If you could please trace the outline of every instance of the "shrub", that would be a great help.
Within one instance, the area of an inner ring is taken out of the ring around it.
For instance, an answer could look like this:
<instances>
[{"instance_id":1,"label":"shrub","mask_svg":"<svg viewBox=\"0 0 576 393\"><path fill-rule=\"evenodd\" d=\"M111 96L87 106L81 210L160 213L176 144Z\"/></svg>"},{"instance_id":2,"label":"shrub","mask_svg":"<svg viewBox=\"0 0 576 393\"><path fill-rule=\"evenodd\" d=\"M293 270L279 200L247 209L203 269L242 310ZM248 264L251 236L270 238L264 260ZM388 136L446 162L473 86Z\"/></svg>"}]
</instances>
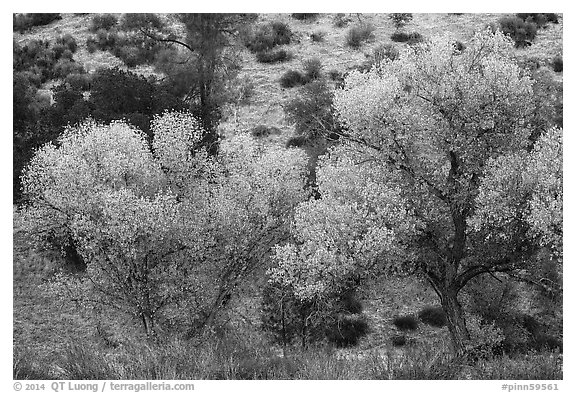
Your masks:
<instances>
[{"instance_id":1,"label":"shrub","mask_svg":"<svg viewBox=\"0 0 576 393\"><path fill-rule=\"evenodd\" d=\"M397 31L398 32L394 32L391 36L391 39L396 42L405 42L409 44L414 44L422 42L424 40L423 36L419 33L417 32L413 32L409 33Z\"/></svg>"},{"instance_id":2,"label":"shrub","mask_svg":"<svg viewBox=\"0 0 576 393\"><path fill-rule=\"evenodd\" d=\"M309 142L308 138L306 136L302 135L297 135L299 136L292 137L287 141L286 146L288 148L294 147L299 148L304 146L308 144Z\"/></svg>"},{"instance_id":3,"label":"shrub","mask_svg":"<svg viewBox=\"0 0 576 393\"><path fill-rule=\"evenodd\" d=\"M72 73L66 76L65 82L74 90L86 91L90 90L91 84L91 75L84 73Z\"/></svg>"},{"instance_id":4,"label":"shrub","mask_svg":"<svg viewBox=\"0 0 576 393\"><path fill-rule=\"evenodd\" d=\"M308 21L313 20L317 18L319 14L317 13L293 13L291 14L292 18L303 21Z\"/></svg>"},{"instance_id":5,"label":"shrub","mask_svg":"<svg viewBox=\"0 0 576 393\"><path fill-rule=\"evenodd\" d=\"M64 78L71 74L76 74L83 73L84 69L82 65L71 60L67 58L62 58L54 65L53 72L54 77L59 78Z\"/></svg>"},{"instance_id":6,"label":"shrub","mask_svg":"<svg viewBox=\"0 0 576 393\"><path fill-rule=\"evenodd\" d=\"M278 45L290 44L292 36L290 28L286 23L278 21L269 23L257 26L254 30L247 34L245 41L245 46L251 51L255 53L263 51L269 50Z\"/></svg>"},{"instance_id":7,"label":"shrub","mask_svg":"<svg viewBox=\"0 0 576 393\"><path fill-rule=\"evenodd\" d=\"M70 34L66 34L63 36L61 36L57 38L56 43L57 44L61 45L68 49L74 54L77 50L77 42L75 38Z\"/></svg>"},{"instance_id":8,"label":"shrub","mask_svg":"<svg viewBox=\"0 0 576 393\"><path fill-rule=\"evenodd\" d=\"M395 317L393 321L393 324L399 329L403 331L410 330L416 330L418 326L418 322L416 318L412 316L408 315L409 316L403 316Z\"/></svg>"},{"instance_id":9,"label":"shrub","mask_svg":"<svg viewBox=\"0 0 576 393\"><path fill-rule=\"evenodd\" d=\"M310 37L313 42L320 42L324 41L325 32L321 31L316 31L312 33L311 33Z\"/></svg>"},{"instance_id":10,"label":"shrub","mask_svg":"<svg viewBox=\"0 0 576 393\"><path fill-rule=\"evenodd\" d=\"M333 21L333 25L338 28L342 28L346 26L347 26L350 21L350 20L345 14L341 13L337 13L334 17Z\"/></svg>"},{"instance_id":11,"label":"shrub","mask_svg":"<svg viewBox=\"0 0 576 393\"><path fill-rule=\"evenodd\" d=\"M395 60L400 56L400 52L394 45L390 44L382 44L374 48L372 58L372 65L378 65L387 59L391 61Z\"/></svg>"},{"instance_id":12,"label":"shrub","mask_svg":"<svg viewBox=\"0 0 576 393\"><path fill-rule=\"evenodd\" d=\"M35 26L40 26L47 25L54 21L59 20L63 17L58 13L33 13L29 14L13 14L13 31L17 31L21 33Z\"/></svg>"},{"instance_id":13,"label":"shrub","mask_svg":"<svg viewBox=\"0 0 576 393\"><path fill-rule=\"evenodd\" d=\"M250 131L251 135L257 138L267 137L271 135L276 135L281 134L281 130L278 128L273 126L259 125L255 127Z\"/></svg>"},{"instance_id":14,"label":"shrub","mask_svg":"<svg viewBox=\"0 0 576 393\"><path fill-rule=\"evenodd\" d=\"M518 17L501 17L498 22L500 29L504 34L508 36L514 41L517 48L522 48L531 45L537 34L537 25L533 22L527 22Z\"/></svg>"},{"instance_id":15,"label":"shrub","mask_svg":"<svg viewBox=\"0 0 576 393\"><path fill-rule=\"evenodd\" d=\"M392 345L396 347L398 347L406 345L407 341L407 339L405 335L394 335L396 336L392 336L391 341Z\"/></svg>"},{"instance_id":16,"label":"shrub","mask_svg":"<svg viewBox=\"0 0 576 393\"><path fill-rule=\"evenodd\" d=\"M530 23L530 22L535 23L538 28L546 27L548 23L559 24L558 15L553 13L519 13L515 15L521 19L525 22Z\"/></svg>"},{"instance_id":17,"label":"shrub","mask_svg":"<svg viewBox=\"0 0 576 393\"><path fill-rule=\"evenodd\" d=\"M375 29L373 25L366 23L361 23L353 26L349 29L346 35L346 41L347 45L351 47L356 49L360 47L363 43L370 40L374 38L374 31Z\"/></svg>"},{"instance_id":18,"label":"shrub","mask_svg":"<svg viewBox=\"0 0 576 393\"><path fill-rule=\"evenodd\" d=\"M326 334L329 342L333 343L338 347L348 347L357 345L360 338L368 333L368 325L364 317L348 316L338 318L333 325L329 327Z\"/></svg>"},{"instance_id":19,"label":"shrub","mask_svg":"<svg viewBox=\"0 0 576 393\"><path fill-rule=\"evenodd\" d=\"M94 37L88 37L86 43L86 47L88 52L92 54L98 50L98 43Z\"/></svg>"},{"instance_id":20,"label":"shrub","mask_svg":"<svg viewBox=\"0 0 576 393\"><path fill-rule=\"evenodd\" d=\"M259 62L264 63L272 63L285 62L291 60L293 56L291 53L283 49L278 50L268 50L257 52L256 57Z\"/></svg>"},{"instance_id":21,"label":"shrub","mask_svg":"<svg viewBox=\"0 0 576 393\"><path fill-rule=\"evenodd\" d=\"M555 72L563 72L563 57L559 55L557 56L555 56L552 60L552 67Z\"/></svg>"},{"instance_id":22,"label":"shrub","mask_svg":"<svg viewBox=\"0 0 576 393\"><path fill-rule=\"evenodd\" d=\"M420 311L418 315L419 319L424 323L434 327L445 327L447 322L445 313L441 307L426 307Z\"/></svg>"},{"instance_id":23,"label":"shrub","mask_svg":"<svg viewBox=\"0 0 576 393\"><path fill-rule=\"evenodd\" d=\"M285 88L291 88L296 86L303 85L307 82L306 78L301 72L294 70L289 70L284 73L280 79L280 85Z\"/></svg>"},{"instance_id":24,"label":"shrub","mask_svg":"<svg viewBox=\"0 0 576 393\"><path fill-rule=\"evenodd\" d=\"M96 34L96 40L98 49L104 51L114 49L115 46L118 40L118 36L116 32L108 31L103 29L99 29Z\"/></svg>"},{"instance_id":25,"label":"shrub","mask_svg":"<svg viewBox=\"0 0 576 393\"><path fill-rule=\"evenodd\" d=\"M109 14L98 14L93 17L91 22L90 31L95 33L100 30L104 30L108 31L114 27L118 24L118 19L115 15Z\"/></svg>"},{"instance_id":26,"label":"shrub","mask_svg":"<svg viewBox=\"0 0 576 393\"><path fill-rule=\"evenodd\" d=\"M413 15L410 13L391 13L393 14L389 14L389 17L392 21L397 30L403 27L413 19Z\"/></svg>"},{"instance_id":27,"label":"shrub","mask_svg":"<svg viewBox=\"0 0 576 393\"><path fill-rule=\"evenodd\" d=\"M303 61L303 69L308 80L314 80L320 78L323 67L320 58L313 58Z\"/></svg>"},{"instance_id":28,"label":"shrub","mask_svg":"<svg viewBox=\"0 0 576 393\"><path fill-rule=\"evenodd\" d=\"M461 52L465 50L466 49L466 45L460 41L455 41L454 46L455 51L457 52Z\"/></svg>"}]
</instances>

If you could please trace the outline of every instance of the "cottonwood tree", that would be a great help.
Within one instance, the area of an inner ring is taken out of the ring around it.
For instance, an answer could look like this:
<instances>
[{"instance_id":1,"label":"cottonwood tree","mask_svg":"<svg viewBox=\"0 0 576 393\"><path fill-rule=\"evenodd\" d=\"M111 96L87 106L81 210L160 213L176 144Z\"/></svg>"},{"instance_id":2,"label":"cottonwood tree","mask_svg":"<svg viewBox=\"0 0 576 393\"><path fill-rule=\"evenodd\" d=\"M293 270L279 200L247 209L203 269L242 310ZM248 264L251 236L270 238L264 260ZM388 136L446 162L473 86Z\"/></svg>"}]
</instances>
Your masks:
<instances>
[{"instance_id":1,"label":"cottonwood tree","mask_svg":"<svg viewBox=\"0 0 576 393\"><path fill-rule=\"evenodd\" d=\"M189 328L210 326L227 304L226 299L250 272L263 264L272 245L288 232L286 224L295 205L304 199L304 157L296 150L274 149L265 152L249 138L240 136L224 141L222 154L217 159L208 154L201 140L204 132L198 120L186 113L167 113L151 122L155 137L151 152L142 132L124 123L114 122L107 126L88 122L67 130L59 140L59 145L48 144L38 150L23 176L24 191L30 203L21 213L25 215L25 231L40 246L50 241L64 246L71 241L87 264L86 273L74 278L66 278L60 283L74 281L75 299L86 303L116 308L136 318L149 336L181 323Z\"/></svg>"},{"instance_id":2,"label":"cottonwood tree","mask_svg":"<svg viewBox=\"0 0 576 393\"><path fill-rule=\"evenodd\" d=\"M542 188L545 195L560 183L554 181L554 187L546 185L545 176L531 175L534 181L525 185L527 193L514 202L530 200L531 215L515 220L503 228L494 226L480 234L487 224L471 225L485 205L497 216L507 216L507 207L486 203L482 186L495 176L494 159L528 153L533 126L527 120L533 111L532 81L516 64L510 55L514 44L500 33L479 32L463 51L455 51L453 40L446 36L405 50L396 61L386 62L366 73L352 73L346 80L344 89L336 92L335 105L345 130L340 137L341 143L320 160L317 176L320 199L302 203L296 210L294 224L295 242L276 248L277 267L271 270L271 280L290 286L303 299L328 296L342 279L359 272L365 275L420 272L427 279L440 298L456 353L464 353L471 339L458 297L459 292L474 277L486 273L515 271L528 263L536 247L528 228L535 234L557 233L558 227L548 224L551 220L558 224L557 204L554 213L546 214L534 207L558 201L539 197ZM523 168L516 159L497 166L502 173L514 172ZM516 195L517 184L503 182L503 195ZM558 155L551 159L558 168ZM536 163L530 168L541 168Z\"/></svg>"}]
</instances>

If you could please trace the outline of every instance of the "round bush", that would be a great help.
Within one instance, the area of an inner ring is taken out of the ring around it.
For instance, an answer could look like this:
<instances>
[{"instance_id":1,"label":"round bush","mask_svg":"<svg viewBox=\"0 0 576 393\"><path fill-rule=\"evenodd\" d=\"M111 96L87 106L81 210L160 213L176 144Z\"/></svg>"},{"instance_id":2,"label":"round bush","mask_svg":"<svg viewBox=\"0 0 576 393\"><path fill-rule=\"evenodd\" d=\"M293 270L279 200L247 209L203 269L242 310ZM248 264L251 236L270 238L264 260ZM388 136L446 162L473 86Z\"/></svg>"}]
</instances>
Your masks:
<instances>
[{"instance_id":1,"label":"round bush","mask_svg":"<svg viewBox=\"0 0 576 393\"><path fill-rule=\"evenodd\" d=\"M446 317L445 313L441 307L426 307L420 311L418 315L419 319L424 323L434 327L442 327L446 326L447 320L446 322Z\"/></svg>"},{"instance_id":2,"label":"round bush","mask_svg":"<svg viewBox=\"0 0 576 393\"><path fill-rule=\"evenodd\" d=\"M291 60L293 56L291 53L283 49L278 50L268 50L257 52L256 57L258 62L265 63L272 63L285 62Z\"/></svg>"},{"instance_id":3,"label":"round bush","mask_svg":"<svg viewBox=\"0 0 576 393\"><path fill-rule=\"evenodd\" d=\"M92 19L91 28L90 26L90 31L95 32L102 29L105 30L109 30L117 25L119 19L115 15L109 14L101 14L95 15Z\"/></svg>"},{"instance_id":4,"label":"round bush","mask_svg":"<svg viewBox=\"0 0 576 393\"><path fill-rule=\"evenodd\" d=\"M557 56L553 58L552 63L552 67L555 72L563 72L563 60L562 56Z\"/></svg>"},{"instance_id":5,"label":"round bush","mask_svg":"<svg viewBox=\"0 0 576 393\"><path fill-rule=\"evenodd\" d=\"M396 31L391 35L391 39L396 42L404 42L410 44L414 44L422 42L424 40L423 36L419 33L418 32L414 32L408 33L400 31Z\"/></svg>"},{"instance_id":6,"label":"round bush","mask_svg":"<svg viewBox=\"0 0 576 393\"><path fill-rule=\"evenodd\" d=\"M252 137L253 136L257 138L267 137L271 135L276 135L281 134L281 130L278 128L273 126L259 125L255 127L251 130Z\"/></svg>"},{"instance_id":7,"label":"round bush","mask_svg":"<svg viewBox=\"0 0 576 393\"><path fill-rule=\"evenodd\" d=\"M301 85L305 84L307 81L304 75L298 71L294 70L290 70L283 74L280 80L280 85L285 88L290 88Z\"/></svg>"},{"instance_id":8,"label":"round bush","mask_svg":"<svg viewBox=\"0 0 576 393\"><path fill-rule=\"evenodd\" d=\"M303 62L303 69L307 78L310 80L312 80L320 78L322 70L323 67L320 59L318 58L310 58L312 59L308 59Z\"/></svg>"},{"instance_id":9,"label":"round bush","mask_svg":"<svg viewBox=\"0 0 576 393\"><path fill-rule=\"evenodd\" d=\"M299 148L305 146L309 141L307 137L303 135L297 135L299 136L292 137L287 141L286 146L287 148L294 147Z\"/></svg>"},{"instance_id":10,"label":"round bush","mask_svg":"<svg viewBox=\"0 0 576 393\"><path fill-rule=\"evenodd\" d=\"M391 338L391 342L393 346L398 347L406 345L407 341L407 340L406 336L402 335L396 335Z\"/></svg>"},{"instance_id":11,"label":"round bush","mask_svg":"<svg viewBox=\"0 0 576 393\"><path fill-rule=\"evenodd\" d=\"M346 44L351 47L355 49L359 48L363 43L370 40L374 38L374 33L373 33L375 29L373 25L366 23L361 23L351 27L348 31L346 35Z\"/></svg>"},{"instance_id":12,"label":"round bush","mask_svg":"<svg viewBox=\"0 0 576 393\"><path fill-rule=\"evenodd\" d=\"M393 323L397 328L403 331L412 330L416 330L418 326L418 322L416 318L412 316L409 315L407 316L394 317Z\"/></svg>"},{"instance_id":13,"label":"round bush","mask_svg":"<svg viewBox=\"0 0 576 393\"><path fill-rule=\"evenodd\" d=\"M320 42L324 41L325 32L321 31L316 31L312 33L311 33L310 37L313 42Z\"/></svg>"},{"instance_id":14,"label":"round bush","mask_svg":"<svg viewBox=\"0 0 576 393\"><path fill-rule=\"evenodd\" d=\"M500 30L514 41L517 48L523 48L532 44L532 42L535 38L537 33L537 26L535 22L525 21L518 17L502 17L499 21Z\"/></svg>"}]
</instances>

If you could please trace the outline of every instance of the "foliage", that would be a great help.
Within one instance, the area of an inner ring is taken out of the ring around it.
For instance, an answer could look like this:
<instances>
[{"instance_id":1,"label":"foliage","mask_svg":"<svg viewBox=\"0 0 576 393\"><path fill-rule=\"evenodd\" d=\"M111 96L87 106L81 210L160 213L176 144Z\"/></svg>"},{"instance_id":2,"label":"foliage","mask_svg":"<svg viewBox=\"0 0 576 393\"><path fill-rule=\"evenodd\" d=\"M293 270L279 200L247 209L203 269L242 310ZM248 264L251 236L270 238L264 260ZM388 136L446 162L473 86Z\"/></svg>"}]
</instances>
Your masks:
<instances>
[{"instance_id":1,"label":"foliage","mask_svg":"<svg viewBox=\"0 0 576 393\"><path fill-rule=\"evenodd\" d=\"M287 102L284 106L284 110L287 120L295 125L295 130L297 134L302 135L309 139L315 139L323 136L327 138L335 139L340 128L335 111L333 107L333 101L334 93L324 81L315 81L303 87L300 95Z\"/></svg>"},{"instance_id":2,"label":"foliage","mask_svg":"<svg viewBox=\"0 0 576 393\"><path fill-rule=\"evenodd\" d=\"M551 13L519 13L515 15L521 19L525 22L530 23L535 23L538 28L542 28L546 27L548 23L552 23L557 24L559 23L559 19L557 14Z\"/></svg>"},{"instance_id":3,"label":"foliage","mask_svg":"<svg viewBox=\"0 0 576 393\"><path fill-rule=\"evenodd\" d=\"M414 32L408 33L400 31L396 31L391 35L391 39L396 42L406 42L409 44L413 44L420 43L424 41L424 37L419 33L418 32Z\"/></svg>"},{"instance_id":4,"label":"foliage","mask_svg":"<svg viewBox=\"0 0 576 393\"><path fill-rule=\"evenodd\" d=\"M552 67L554 71L555 72L560 73L558 72L563 72L563 60L562 56L558 55L559 56L555 56L552 60Z\"/></svg>"},{"instance_id":5,"label":"foliage","mask_svg":"<svg viewBox=\"0 0 576 393\"><path fill-rule=\"evenodd\" d=\"M391 337L391 342L394 347L400 347L406 345L407 341L407 339L405 335L396 335Z\"/></svg>"},{"instance_id":6,"label":"foliage","mask_svg":"<svg viewBox=\"0 0 576 393\"><path fill-rule=\"evenodd\" d=\"M300 72L295 70L289 70L282 75L280 79L280 85L284 88L290 88L306 84L308 79Z\"/></svg>"},{"instance_id":7,"label":"foliage","mask_svg":"<svg viewBox=\"0 0 576 393\"><path fill-rule=\"evenodd\" d=\"M268 136L281 134L281 130L278 128L273 126L259 125L255 127L250 132L253 137L258 138L268 137Z\"/></svg>"},{"instance_id":8,"label":"foliage","mask_svg":"<svg viewBox=\"0 0 576 393\"><path fill-rule=\"evenodd\" d=\"M240 136L226 141L218 160L211 158L201 142L204 133L199 122L187 113L167 113L153 121L154 140L151 153L143 133L123 123L114 122L107 126L88 123L66 130L56 145L48 144L38 150L24 174L22 183L30 205L23 210L26 224L25 230L39 247L49 243L62 247L73 244L87 264L87 277L59 276L54 283L54 289L88 306L113 307L133 317L150 337L175 327L195 332L214 324L242 279L260 264L277 238L284 236L292 207L306 196L303 189L304 161L301 152L278 148L264 152L249 138ZM191 310L191 314L181 313L182 308Z\"/></svg>"},{"instance_id":9,"label":"foliage","mask_svg":"<svg viewBox=\"0 0 576 393\"><path fill-rule=\"evenodd\" d=\"M350 21L350 20L345 14L341 13L336 13L333 19L333 25L338 28L342 28L346 26L347 26Z\"/></svg>"},{"instance_id":10,"label":"foliage","mask_svg":"<svg viewBox=\"0 0 576 393\"><path fill-rule=\"evenodd\" d=\"M277 50L266 50L257 52L256 57L259 62L264 63L274 63L290 61L294 55L292 53L287 51L284 49L279 49Z\"/></svg>"},{"instance_id":11,"label":"foliage","mask_svg":"<svg viewBox=\"0 0 576 393\"><path fill-rule=\"evenodd\" d=\"M313 80L317 79L321 77L323 67L320 58L314 57L303 61L302 66L303 64L303 70L308 80Z\"/></svg>"},{"instance_id":12,"label":"foliage","mask_svg":"<svg viewBox=\"0 0 576 393\"><path fill-rule=\"evenodd\" d=\"M73 53L77 52L77 47L78 47L76 39L70 34L69 33L64 35L57 38L56 40L56 44L58 44L62 45Z\"/></svg>"},{"instance_id":13,"label":"foliage","mask_svg":"<svg viewBox=\"0 0 576 393\"><path fill-rule=\"evenodd\" d=\"M441 307L424 307L418 314L418 318L424 323L434 327L442 327L446 326L447 321L446 320L446 316L444 312Z\"/></svg>"},{"instance_id":14,"label":"foliage","mask_svg":"<svg viewBox=\"0 0 576 393\"><path fill-rule=\"evenodd\" d=\"M455 54L451 37L438 38L420 47L403 51L398 59L368 73L350 72L344 89L335 91L334 104L345 130L341 144L320 159L317 175L319 198L300 204L296 210L293 228L294 241L276 248L275 258L279 265L272 272L274 279L293 286L296 296L304 300L329 297L337 277L346 277L352 274L406 274L416 270L426 275L440 296L456 352L463 352L470 337L457 295L470 279L485 272L521 267L530 259L536 238L554 243L557 238L558 200L545 199L558 183L534 175L526 202L554 207L514 225L498 226L509 218L508 200L516 201L515 178L505 175L522 168L522 159L508 160L509 154L526 154L532 124L526 122L533 110L532 82L511 57L512 44L503 34L485 31L475 35L463 53ZM543 170L561 167L557 156L553 156ZM481 217L479 223L495 218L494 225L473 224L473 216ZM480 180L486 175L485 179L499 179L480 187ZM503 160L491 170L493 157ZM531 223L539 232L522 228Z\"/></svg>"},{"instance_id":15,"label":"foliage","mask_svg":"<svg viewBox=\"0 0 576 393\"><path fill-rule=\"evenodd\" d=\"M302 21L309 21L313 20L317 18L319 14L317 13L292 13L291 16L293 18Z\"/></svg>"},{"instance_id":16,"label":"foliage","mask_svg":"<svg viewBox=\"0 0 576 393\"><path fill-rule=\"evenodd\" d=\"M13 31L17 31L22 33L36 26L41 26L49 24L53 22L62 18L59 13L31 13L29 14L13 14Z\"/></svg>"},{"instance_id":17,"label":"foliage","mask_svg":"<svg viewBox=\"0 0 576 393\"><path fill-rule=\"evenodd\" d=\"M288 24L279 21L276 21L259 25L248 33L248 35L244 40L247 48L254 53L270 50L276 46L288 44L290 43L293 35Z\"/></svg>"},{"instance_id":18,"label":"foliage","mask_svg":"<svg viewBox=\"0 0 576 393\"><path fill-rule=\"evenodd\" d=\"M403 331L412 330L416 330L418 326L418 322L416 318L412 316L408 315L406 316L398 316L393 319L393 324L399 329Z\"/></svg>"},{"instance_id":19,"label":"foliage","mask_svg":"<svg viewBox=\"0 0 576 393\"><path fill-rule=\"evenodd\" d=\"M346 34L346 44L352 48L357 49L365 42L372 40L374 37L374 26L368 23L358 23L349 29Z\"/></svg>"},{"instance_id":20,"label":"foliage","mask_svg":"<svg viewBox=\"0 0 576 393\"><path fill-rule=\"evenodd\" d=\"M523 48L531 45L537 34L537 25L533 22L529 21L525 21L518 17L503 17L498 20L500 30L514 41L517 48Z\"/></svg>"},{"instance_id":21,"label":"foliage","mask_svg":"<svg viewBox=\"0 0 576 393\"><path fill-rule=\"evenodd\" d=\"M326 34L324 31L314 31L314 32L310 34L310 37L313 42L323 42Z\"/></svg>"},{"instance_id":22,"label":"foliage","mask_svg":"<svg viewBox=\"0 0 576 393\"><path fill-rule=\"evenodd\" d=\"M112 14L97 14L92 17L90 29L91 32L95 33L101 30L107 31L112 29L118 25L118 17Z\"/></svg>"},{"instance_id":23,"label":"foliage","mask_svg":"<svg viewBox=\"0 0 576 393\"><path fill-rule=\"evenodd\" d=\"M413 19L413 15L410 13L391 13L393 14L389 14L389 18L393 23L397 30L403 27L407 24Z\"/></svg>"}]
</instances>

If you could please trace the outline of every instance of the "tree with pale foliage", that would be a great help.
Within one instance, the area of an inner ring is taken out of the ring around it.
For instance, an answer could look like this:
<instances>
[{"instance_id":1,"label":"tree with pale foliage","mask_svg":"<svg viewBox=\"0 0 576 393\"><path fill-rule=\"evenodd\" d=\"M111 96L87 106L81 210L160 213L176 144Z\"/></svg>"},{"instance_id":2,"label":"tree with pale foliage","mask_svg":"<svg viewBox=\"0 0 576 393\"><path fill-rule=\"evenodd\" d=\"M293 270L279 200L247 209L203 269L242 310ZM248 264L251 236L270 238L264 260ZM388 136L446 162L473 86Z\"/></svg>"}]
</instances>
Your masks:
<instances>
[{"instance_id":1,"label":"tree with pale foliage","mask_svg":"<svg viewBox=\"0 0 576 393\"><path fill-rule=\"evenodd\" d=\"M303 299L328 296L350 275L406 274L417 272L426 278L438 295L445 313L456 353L462 354L470 344L470 335L458 294L472 278L485 273L516 271L530 261L538 244L533 241L561 242L561 180L561 152L558 148L559 130L551 131L533 147L529 139L534 130L528 120L534 110L531 78L512 60L513 43L501 34L484 31L475 35L463 51L455 50L454 40L447 36L405 49L394 62L387 61L365 73L353 72L346 79L344 88L336 93L335 106L344 128L339 144L320 160L317 176L320 199L302 203L297 208L293 225L295 242L276 248L277 266L270 270L271 280L289 286ZM523 188L507 180L508 173L524 173ZM531 156L526 167L518 157ZM516 208L528 213L522 216L512 214ZM490 193L496 189L492 183L500 185L498 195Z\"/></svg>"},{"instance_id":2,"label":"tree with pale foliage","mask_svg":"<svg viewBox=\"0 0 576 393\"><path fill-rule=\"evenodd\" d=\"M306 160L302 152L278 148L264 151L252 138L237 136L223 141L221 154L217 157L209 155L201 140L204 132L196 119L187 113L166 113L152 121L155 138L150 149L142 132L122 122L100 125L90 121L66 130L56 145L48 144L39 149L23 175L24 192L29 203L22 211L25 232L40 247L50 242L63 247L72 242L86 264L85 274L64 278L58 283L77 290L72 295L85 304L117 308L138 320L149 337L170 326L186 326L194 332L212 325L227 305L230 297L251 271L263 267L272 245L288 236L288 225L295 205L307 198L304 189Z\"/></svg>"}]
</instances>

